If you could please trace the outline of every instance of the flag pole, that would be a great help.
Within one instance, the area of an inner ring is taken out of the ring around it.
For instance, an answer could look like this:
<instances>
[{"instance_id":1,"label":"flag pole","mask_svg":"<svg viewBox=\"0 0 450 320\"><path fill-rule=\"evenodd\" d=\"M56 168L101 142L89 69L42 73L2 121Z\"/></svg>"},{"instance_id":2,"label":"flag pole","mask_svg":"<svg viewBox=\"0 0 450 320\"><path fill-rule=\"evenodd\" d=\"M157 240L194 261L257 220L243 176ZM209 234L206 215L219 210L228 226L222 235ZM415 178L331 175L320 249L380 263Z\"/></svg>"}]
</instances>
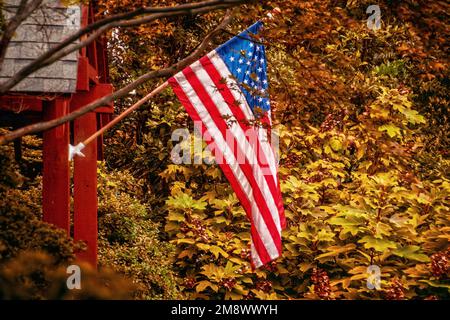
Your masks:
<instances>
[{"instance_id":1,"label":"flag pole","mask_svg":"<svg viewBox=\"0 0 450 320\"><path fill-rule=\"evenodd\" d=\"M78 143L75 147L69 144L69 161L71 161L75 155L84 157L84 155L81 151L83 150L85 146L100 136L109 129L115 125L119 122L129 114L140 107L146 102L166 88L168 86L168 82L166 81L160 85L151 92L149 93L123 112L116 117L103 127L82 142Z\"/></svg>"}]
</instances>

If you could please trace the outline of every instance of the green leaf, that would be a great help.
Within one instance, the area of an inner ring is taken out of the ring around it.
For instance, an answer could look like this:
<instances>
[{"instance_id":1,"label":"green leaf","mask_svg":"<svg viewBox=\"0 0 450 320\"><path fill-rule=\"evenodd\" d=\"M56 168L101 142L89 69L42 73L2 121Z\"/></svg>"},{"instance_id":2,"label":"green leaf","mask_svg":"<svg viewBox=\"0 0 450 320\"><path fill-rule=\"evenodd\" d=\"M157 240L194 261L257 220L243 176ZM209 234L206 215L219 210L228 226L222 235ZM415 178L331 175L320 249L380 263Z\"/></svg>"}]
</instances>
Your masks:
<instances>
[{"instance_id":1,"label":"green leaf","mask_svg":"<svg viewBox=\"0 0 450 320\"><path fill-rule=\"evenodd\" d=\"M220 267L210 263L211 264L205 265L202 267L203 271L201 272L199 272L209 278L220 279L224 274L224 268L222 267Z\"/></svg>"},{"instance_id":2,"label":"green leaf","mask_svg":"<svg viewBox=\"0 0 450 320\"><path fill-rule=\"evenodd\" d=\"M242 294L237 293L232 291L227 291L225 295L225 300L242 300Z\"/></svg>"},{"instance_id":3,"label":"green leaf","mask_svg":"<svg viewBox=\"0 0 450 320\"><path fill-rule=\"evenodd\" d=\"M329 143L330 143L331 148L336 152L342 150L342 143L339 138L335 137L331 138Z\"/></svg>"},{"instance_id":4,"label":"green leaf","mask_svg":"<svg viewBox=\"0 0 450 320\"><path fill-rule=\"evenodd\" d=\"M309 270L314 267L314 264L311 262L303 262L298 265L300 271L303 273L307 272Z\"/></svg>"},{"instance_id":5,"label":"green leaf","mask_svg":"<svg viewBox=\"0 0 450 320\"><path fill-rule=\"evenodd\" d=\"M392 138L396 136L401 136L401 129L391 124L386 124L388 125L383 125L378 128L379 131L386 131L388 135Z\"/></svg>"},{"instance_id":6,"label":"green leaf","mask_svg":"<svg viewBox=\"0 0 450 320\"><path fill-rule=\"evenodd\" d=\"M201 292L205 290L206 288L210 287L213 291L218 292L218 287L217 285L210 282L211 281L204 280L202 281L200 281L196 287L196 292Z\"/></svg>"},{"instance_id":7,"label":"green leaf","mask_svg":"<svg viewBox=\"0 0 450 320\"><path fill-rule=\"evenodd\" d=\"M230 221L226 218L223 216L220 216L213 218L213 220L216 224L220 224L225 223L227 225L231 224L230 223ZM221 212L223 212L222 210Z\"/></svg>"},{"instance_id":8,"label":"green leaf","mask_svg":"<svg viewBox=\"0 0 450 320\"><path fill-rule=\"evenodd\" d=\"M363 219L352 217L348 218L338 217L333 217L329 219L328 222L333 225L346 226L356 226L361 224L365 221Z\"/></svg>"},{"instance_id":9,"label":"green leaf","mask_svg":"<svg viewBox=\"0 0 450 320\"><path fill-rule=\"evenodd\" d=\"M209 251L210 249L210 245L202 243L196 243L196 246L201 250L205 251Z\"/></svg>"},{"instance_id":10,"label":"green leaf","mask_svg":"<svg viewBox=\"0 0 450 320\"><path fill-rule=\"evenodd\" d=\"M167 222L164 228L164 230L167 232L173 231L178 229L179 227L180 226L176 223L172 222Z\"/></svg>"},{"instance_id":11,"label":"green leaf","mask_svg":"<svg viewBox=\"0 0 450 320\"><path fill-rule=\"evenodd\" d=\"M219 247L217 246L211 246L209 250L209 251L213 253L216 258L216 260L219 256L219 254L223 256L224 258L228 258L229 254Z\"/></svg>"},{"instance_id":12,"label":"green leaf","mask_svg":"<svg viewBox=\"0 0 450 320\"><path fill-rule=\"evenodd\" d=\"M402 111L409 123L416 124L426 123L425 117L424 117L421 115L415 110L410 109L406 109Z\"/></svg>"},{"instance_id":13,"label":"green leaf","mask_svg":"<svg viewBox=\"0 0 450 320\"><path fill-rule=\"evenodd\" d=\"M241 280L239 281L242 281L244 283L253 284L253 282L252 278L248 277L243 277L239 279Z\"/></svg>"},{"instance_id":14,"label":"green leaf","mask_svg":"<svg viewBox=\"0 0 450 320\"><path fill-rule=\"evenodd\" d=\"M166 204L170 207L177 209L191 209L204 210L206 207L207 203L201 200L196 200L192 198L193 197L185 193L182 193L174 197L169 197L167 201L166 199Z\"/></svg>"},{"instance_id":15,"label":"green leaf","mask_svg":"<svg viewBox=\"0 0 450 320\"><path fill-rule=\"evenodd\" d=\"M327 248L327 250L328 252L321 254L315 257L315 260L320 260L327 257L334 257L339 255L339 254L351 251L356 248L356 245L354 244L348 244L344 246L331 246Z\"/></svg>"},{"instance_id":16,"label":"green leaf","mask_svg":"<svg viewBox=\"0 0 450 320\"><path fill-rule=\"evenodd\" d=\"M183 259L181 258L186 257L192 258L192 257L195 253L195 251L190 249L186 249L188 250L183 250L178 256L179 259Z\"/></svg>"},{"instance_id":17,"label":"green leaf","mask_svg":"<svg viewBox=\"0 0 450 320\"><path fill-rule=\"evenodd\" d=\"M419 282L427 283L429 285L433 287L440 288L446 288L450 293L450 285L448 284L440 283L435 281L425 280L419 280Z\"/></svg>"},{"instance_id":18,"label":"green leaf","mask_svg":"<svg viewBox=\"0 0 450 320\"><path fill-rule=\"evenodd\" d=\"M370 236L366 236L357 241L360 243L364 243L364 247L367 249L374 248L376 251L383 252L389 249L393 249L397 248L397 244L395 242L388 240L384 239L380 239Z\"/></svg>"},{"instance_id":19,"label":"green leaf","mask_svg":"<svg viewBox=\"0 0 450 320\"><path fill-rule=\"evenodd\" d=\"M392 251L393 254L404 258L421 262L428 262L430 261L429 257L424 254L418 252L420 249L420 247L412 245L409 246L401 247L397 249Z\"/></svg>"},{"instance_id":20,"label":"green leaf","mask_svg":"<svg viewBox=\"0 0 450 320\"><path fill-rule=\"evenodd\" d=\"M364 230L362 226L365 220L363 218L359 218L351 216L345 218L341 217L333 217L328 220L329 223L333 225L337 225L341 227L342 227L342 234L344 235L348 233L352 234L353 236L356 235Z\"/></svg>"},{"instance_id":21,"label":"green leaf","mask_svg":"<svg viewBox=\"0 0 450 320\"><path fill-rule=\"evenodd\" d=\"M177 242L179 244L185 243L188 244L194 244L195 242L195 240L193 239L184 238L182 239L178 239Z\"/></svg>"},{"instance_id":22,"label":"green leaf","mask_svg":"<svg viewBox=\"0 0 450 320\"><path fill-rule=\"evenodd\" d=\"M184 214L173 211L170 211L168 215L168 220L171 221L175 221L180 222L185 221L185 217Z\"/></svg>"}]
</instances>

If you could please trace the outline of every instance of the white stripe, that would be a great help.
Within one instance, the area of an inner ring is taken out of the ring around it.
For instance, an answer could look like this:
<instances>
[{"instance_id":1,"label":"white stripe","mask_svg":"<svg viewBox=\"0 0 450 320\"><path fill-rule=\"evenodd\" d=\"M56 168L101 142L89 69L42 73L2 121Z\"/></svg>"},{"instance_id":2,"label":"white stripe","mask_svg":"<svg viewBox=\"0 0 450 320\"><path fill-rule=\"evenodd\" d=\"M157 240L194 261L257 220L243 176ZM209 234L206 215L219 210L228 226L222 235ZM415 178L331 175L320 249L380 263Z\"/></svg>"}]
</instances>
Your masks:
<instances>
[{"instance_id":1,"label":"white stripe","mask_svg":"<svg viewBox=\"0 0 450 320\"><path fill-rule=\"evenodd\" d=\"M220 74L222 78L227 79L233 88L239 88L239 86L232 76L228 68L216 51L214 50L208 54L208 57L215 67ZM278 185L277 178L277 171L275 159L273 150L267 140L267 139L260 141L268 163L276 186ZM241 102L239 106L248 120L255 118L250 108L247 101L243 95L238 93L237 90L230 90L235 100ZM267 138L267 130L263 128L259 130L266 132L266 136Z\"/></svg>"},{"instance_id":2,"label":"white stripe","mask_svg":"<svg viewBox=\"0 0 450 320\"><path fill-rule=\"evenodd\" d=\"M209 133L214 139L216 144L222 152L231 170L247 196L252 210L252 216L255 227L271 259L278 258L279 254L275 244L256 203L256 202L253 196L253 191L247 179L242 171L233 154L221 133L212 119L211 116L182 72L180 72L174 76L181 88L187 96L190 102L197 112L199 116L205 125Z\"/></svg>"},{"instance_id":3,"label":"white stripe","mask_svg":"<svg viewBox=\"0 0 450 320\"><path fill-rule=\"evenodd\" d=\"M257 268L263 265L263 264L259 257L253 242L252 240L251 245L251 254L252 260L254 264L255 268Z\"/></svg>"},{"instance_id":4,"label":"white stripe","mask_svg":"<svg viewBox=\"0 0 450 320\"><path fill-rule=\"evenodd\" d=\"M210 60L220 74L223 79L227 79L227 83L231 83L231 88L239 88L238 84L231 75L231 73L226 65L218 54L214 49L207 55ZM275 159L274 152L269 142L265 139L266 140L260 140L260 144L261 144L271 171L271 175L273 178L276 187L278 185L277 176L277 172L276 163ZM247 101L241 92L240 95L241 90L230 90L235 100L241 102L239 106L244 114L248 120L254 119L254 115L249 106ZM265 132L265 136L267 137L267 130L263 128L259 129ZM268 116L270 117L270 112Z\"/></svg>"},{"instance_id":5,"label":"white stripe","mask_svg":"<svg viewBox=\"0 0 450 320\"><path fill-rule=\"evenodd\" d=\"M278 194L272 195L272 194L256 157L256 151L253 149L256 148L256 143L253 144L248 141L243 130L240 125L233 125L226 131L229 131L237 142L238 147L237 154L244 154L247 159L247 163L251 164L252 171L257 184L256 188L259 188L263 197L266 201L269 212L272 217L278 232L281 233L280 217L276 203L276 198L273 198ZM216 92L214 82L198 60L190 66L191 68L198 78L206 91L218 109L219 113L222 115L233 114L227 103L223 99L221 95ZM231 144L230 148L234 148L234 144L231 140ZM277 190L277 186L275 183L275 187ZM238 156L238 163L240 160ZM259 139L256 136L255 139Z\"/></svg>"}]
</instances>

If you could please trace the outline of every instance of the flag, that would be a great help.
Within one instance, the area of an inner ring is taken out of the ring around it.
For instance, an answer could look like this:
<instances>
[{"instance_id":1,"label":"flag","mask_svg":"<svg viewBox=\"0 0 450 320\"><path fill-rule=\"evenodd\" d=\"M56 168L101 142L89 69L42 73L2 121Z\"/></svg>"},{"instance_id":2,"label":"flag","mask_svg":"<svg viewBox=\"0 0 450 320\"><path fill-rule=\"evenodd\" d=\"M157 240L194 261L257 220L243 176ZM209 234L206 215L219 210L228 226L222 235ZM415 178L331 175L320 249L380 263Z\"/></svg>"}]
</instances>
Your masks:
<instances>
[{"instance_id":1,"label":"flag","mask_svg":"<svg viewBox=\"0 0 450 320\"><path fill-rule=\"evenodd\" d=\"M199 124L202 135L215 159L232 186L251 223L251 261L253 266L257 268L281 256L281 232L285 225L284 209L279 185L277 164L274 150L269 139L271 122L270 113L270 102L268 94L267 63L264 46L257 35L262 27L262 22L257 22L249 28L220 46L169 79L169 83L194 123Z\"/></svg>"}]
</instances>

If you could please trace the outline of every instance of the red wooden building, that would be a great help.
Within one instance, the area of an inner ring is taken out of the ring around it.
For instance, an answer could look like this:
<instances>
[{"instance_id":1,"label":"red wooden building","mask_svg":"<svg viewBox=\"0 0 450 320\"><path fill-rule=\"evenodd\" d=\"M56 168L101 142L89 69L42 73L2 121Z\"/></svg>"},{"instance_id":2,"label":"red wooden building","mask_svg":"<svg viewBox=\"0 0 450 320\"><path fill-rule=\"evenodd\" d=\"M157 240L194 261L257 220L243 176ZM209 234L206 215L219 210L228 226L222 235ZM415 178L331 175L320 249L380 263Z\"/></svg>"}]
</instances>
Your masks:
<instances>
[{"instance_id":1,"label":"red wooden building","mask_svg":"<svg viewBox=\"0 0 450 320\"><path fill-rule=\"evenodd\" d=\"M68 159L68 144L76 145L96 131L109 121L113 111L113 105L107 105L97 109L70 123L64 124L43 133L43 219L63 229L75 240L83 240L87 245L87 251L78 254L79 258L97 265L97 161L103 158L103 146L102 137L82 150L86 157L75 157L73 164L73 179L71 184L71 168ZM87 47L35 73L20 83L7 94L0 97L0 126L14 128L44 120L49 120L69 113L103 96L111 93L113 89L109 81L105 39L99 39ZM95 21L96 6L94 0L88 5L66 7L58 1L46 1L47 6L22 23L8 49L7 55L0 76L0 82L10 76L54 44L63 39L70 33ZM4 6L9 14L13 13L20 0L7 0ZM40 13L47 9L47 18L43 20ZM15 141L15 148L20 150L20 141ZM70 203L73 196L73 211L71 214Z\"/></svg>"}]
</instances>

